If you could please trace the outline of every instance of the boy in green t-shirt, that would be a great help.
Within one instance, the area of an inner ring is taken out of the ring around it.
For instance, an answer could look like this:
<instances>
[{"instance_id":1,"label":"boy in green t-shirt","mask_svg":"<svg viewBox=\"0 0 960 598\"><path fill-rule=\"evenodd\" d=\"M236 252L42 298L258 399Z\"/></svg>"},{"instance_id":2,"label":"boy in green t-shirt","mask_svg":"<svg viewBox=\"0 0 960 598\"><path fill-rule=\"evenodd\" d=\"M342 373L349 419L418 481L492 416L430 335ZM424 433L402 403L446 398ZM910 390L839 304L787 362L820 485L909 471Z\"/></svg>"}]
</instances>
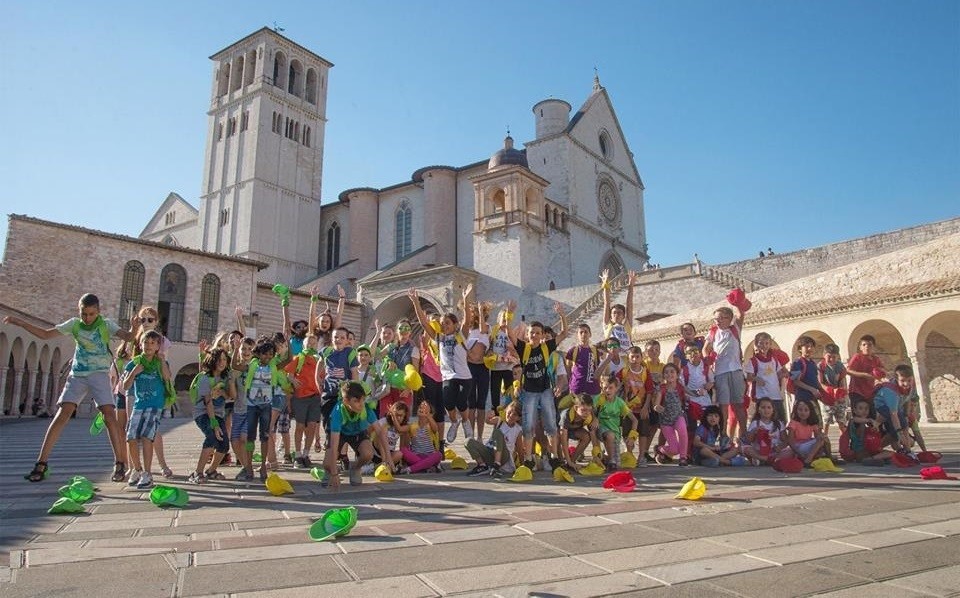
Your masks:
<instances>
[{"instance_id":1,"label":"boy in green t-shirt","mask_svg":"<svg viewBox=\"0 0 960 598\"><path fill-rule=\"evenodd\" d=\"M599 424L599 437L604 446L607 456L606 465L608 471L614 471L619 468L619 449L621 438L621 421L626 417L631 423L630 434L635 434L638 426L638 420L627 405L623 398L619 396L620 382L618 377L603 375L601 379L601 394L595 404L596 413Z\"/></svg>"},{"instance_id":2,"label":"boy in green t-shirt","mask_svg":"<svg viewBox=\"0 0 960 598\"><path fill-rule=\"evenodd\" d=\"M137 318L131 319L131 330L122 330L117 323L100 315L99 299L95 295L87 293L79 299L79 317L72 318L52 328L44 329L15 316L8 316L3 319L4 323L20 327L42 340L52 339L61 334L74 336L76 344L72 368L58 401L58 410L48 427L34 469L24 477L31 482L41 482L47 475L48 466L47 461L63 429L76 411L77 407L87 396L91 396L102 414L114 454L116 464L112 481L124 481L126 474L126 451L123 433L116 418L115 399L109 373L114 361L108 343L111 337L133 342L136 337Z\"/></svg>"}]
</instances>

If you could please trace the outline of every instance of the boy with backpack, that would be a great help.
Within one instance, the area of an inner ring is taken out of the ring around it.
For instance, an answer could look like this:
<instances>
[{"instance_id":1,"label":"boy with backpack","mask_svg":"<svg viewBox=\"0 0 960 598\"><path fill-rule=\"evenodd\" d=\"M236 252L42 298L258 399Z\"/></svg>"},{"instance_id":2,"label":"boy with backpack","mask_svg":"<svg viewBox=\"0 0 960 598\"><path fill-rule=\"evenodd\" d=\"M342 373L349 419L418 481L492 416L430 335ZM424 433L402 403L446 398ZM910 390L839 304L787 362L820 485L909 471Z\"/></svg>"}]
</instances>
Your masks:
<instances>
[{"instance_id":1,"label":"boy with backpack","mask_svg":"<svg viewBox=\"0 0 960 598\"><path fill-rule=\"evenodd\" d=\"M741 333L744 316L738 307L735 315L734 308L723 306L714 310L714 321L705 340L702 352L704 358L712 361L714 368L716 402L720 406L722 418L726 416L727 406L731 406L737 421L738 428L741 435L745 434L747 425L744 398L746 388L742 362Z\"/></svg>"},{"instance_id":2,"label":"boy with backpack","mask_svg":"<svg viewBox=\"0 0 960 598\"><path fill-rule=\"evenodd\" d=\"M561 329L556 338L544 341L544 325L538 321L531 322L527 334L527 340L517 339L520 328L509 330L510 340L519 356L523 369L521 385L522 423L526 464L532 470L535 464L532 458L536 420L539 415L549 446L549 463L552 469L562 465L565 461L556 456L558 425L556 405L548 371L548 364L550 356L556 349L557 342L566 335L565 315L560 304L556 303L553 308L561 320Z\"/></svg>"},{"instance_id":3,"label":"boy with backpack","mask_svg":"<svg viewBox=\"0 0 960 598\"><path fill-rule=\"evenodd\" d=\"M60 334L73 336L76 344L71 371L58 401L58 411L51 421L45 434L37 460L32 470L24 478L32 482L39 482L46 478L49 472L47 460L65 426L76 411L77 407L88 395L92 397L104 420L115 458L115 468L111 480L119 482L126 478L126 452L123 440L123 433L117 421L115 407L115 399L109 375L109 371L114 362L109 346L110 338L115 337L127 341L135 341L138 319L132 318L130 330L122 330L115 321L101 317L99 299L94 294L83 294L78 303L79 317L74 317L52 328L44 329L15 316L5 316L4 323L20 327L37 337L45 340L53 338Z\"/></svg>"}]
</instances>

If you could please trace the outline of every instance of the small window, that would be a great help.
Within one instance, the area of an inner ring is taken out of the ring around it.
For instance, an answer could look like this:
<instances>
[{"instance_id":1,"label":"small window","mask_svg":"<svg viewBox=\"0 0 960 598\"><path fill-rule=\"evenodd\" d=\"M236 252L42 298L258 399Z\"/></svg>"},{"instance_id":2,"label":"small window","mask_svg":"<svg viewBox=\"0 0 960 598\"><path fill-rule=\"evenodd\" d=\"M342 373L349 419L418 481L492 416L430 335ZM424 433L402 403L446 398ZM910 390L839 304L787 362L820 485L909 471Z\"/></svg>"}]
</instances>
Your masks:
<instances>
[{"instance_id":1,"label":"small window","mask_svg":"<svg viewBox=\"0 0 960 598\"><path fill-rule=\"evenodd\" d=\"M248 111L244 111L241 116L240 127L240 131L244 131L248 129L249 113Z\"/></svg>"},{"instance_id":2,"label":"small window","mask_svg":"<svg viewBox=\"0 0 960 598\"><path fill-rule=\"evenodd\" d=\"M608 133L603 129L599 134L598 139L601 156L605 159L608 160L612 158L613 149L611 140Z\"/></svg>"},{"instance_id":3,"label":"small window","mask_svg":"<svg viewBox=\"0 0 960 598\"><path fill-rule=\"evenodd\" d=\"M411 253L412 243L412 211L408 203L402 202L395 215L395 259L398 260Z\"/></svg>"},{"instance_id":4,"label":"small window","mask_svg":"<svg viewBox=\"0 0 960 598\"><path fill-rule=\"evenodd\" d=\"M225 208L220 211L219 220L219 226L222 227L226 226L229 222L230 218L230 208Z\"/></svg>"},{"instance_id":5,"label":"small window","mask_svg":"<svg viewBox=\"0 0 960 598\"><path fill-rule=\"evenodd\" d=\"M218 141L222 140L223 136L223 124L224 123L220 122L217 125L217 131L216 135L217 141Z\"/></svg>"}]
</instances>

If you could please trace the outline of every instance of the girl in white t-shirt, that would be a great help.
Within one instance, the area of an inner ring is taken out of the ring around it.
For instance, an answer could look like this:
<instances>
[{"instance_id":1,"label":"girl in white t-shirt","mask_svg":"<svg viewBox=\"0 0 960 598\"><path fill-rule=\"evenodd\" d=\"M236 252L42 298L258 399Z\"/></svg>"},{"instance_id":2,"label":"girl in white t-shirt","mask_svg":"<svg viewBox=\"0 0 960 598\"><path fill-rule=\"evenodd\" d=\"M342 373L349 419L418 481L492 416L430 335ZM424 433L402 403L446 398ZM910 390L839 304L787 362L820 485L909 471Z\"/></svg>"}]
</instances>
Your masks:
<instances>
[{"instance_id":1,"label":"girl in white t-shirt","mask_svg":"<svg viewBox=\"0 0 960 598\"><path fill-rule=\"evenodd\" d=\"M762 398L757 401L755 414L747 429L746 436L747 443L742 446L742 454L749 459L756 465L772 460L780 449L782 437L785 425L780 419L771 398Z\"/></svg>"}]
</instances>

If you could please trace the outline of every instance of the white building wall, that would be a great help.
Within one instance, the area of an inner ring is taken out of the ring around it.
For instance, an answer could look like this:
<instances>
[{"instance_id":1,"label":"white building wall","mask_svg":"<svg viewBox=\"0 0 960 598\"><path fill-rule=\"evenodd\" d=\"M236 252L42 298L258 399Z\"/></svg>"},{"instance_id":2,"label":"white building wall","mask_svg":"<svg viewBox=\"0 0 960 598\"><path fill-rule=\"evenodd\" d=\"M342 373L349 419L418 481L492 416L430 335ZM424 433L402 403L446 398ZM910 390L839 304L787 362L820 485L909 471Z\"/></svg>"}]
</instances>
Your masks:
<instances>
[{"instance_id":1,"label":"white building wall","mask_svg":"<svg viewBox=\"0 0 960 598\"><path fill-rule=\"evenodd\" d=\"M425 214L425 202L424 193L422 187L411 185L380 193L380 201L378 231L379 244L378 251L377 267L382 268L396 261L396 213L402 201L406 200L412 210L411 225L411 251L415 251L423 246L426 242L424 236L424 218L436 216Z\"/></svg>"}]
</instances>

